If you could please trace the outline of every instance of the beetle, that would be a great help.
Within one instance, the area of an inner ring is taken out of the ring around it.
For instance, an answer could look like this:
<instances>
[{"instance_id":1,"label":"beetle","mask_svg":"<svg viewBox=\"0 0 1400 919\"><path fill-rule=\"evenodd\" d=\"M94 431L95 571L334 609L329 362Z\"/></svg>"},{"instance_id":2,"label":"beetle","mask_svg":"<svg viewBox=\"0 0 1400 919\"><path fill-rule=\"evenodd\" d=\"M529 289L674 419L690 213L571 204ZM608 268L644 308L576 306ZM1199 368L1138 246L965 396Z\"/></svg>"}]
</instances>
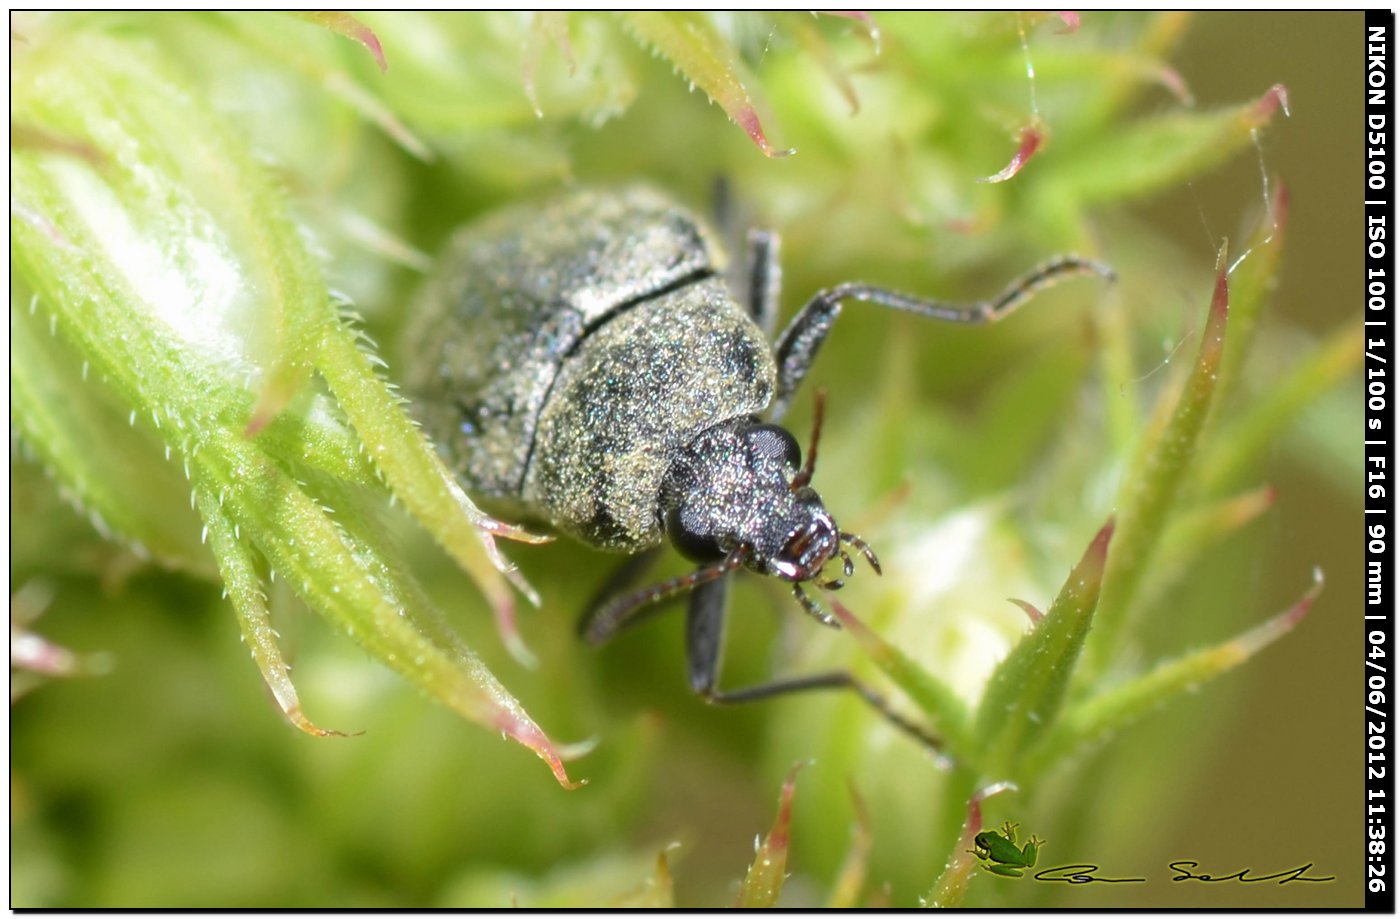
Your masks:
<instances>
[{"instance_id":1,"label":"beetle","mask_svg":"<svg viewBox=\"0 0 1400 919\"><path fill-rule=\"evenodd\" d=\"M1045 263L988 301L956 306L857 282L817 292L772 342L779 278L776 234L753 230L735 294L726 282L724 257L712 233L696 216L654 189L637 187L574 191L542 203L513 206L470 223L455 235L427 283L405 337L406 390L425 430L466 486L495 514L547 526L596 548L637 555L610 583L616 591L593 606L579 626L585 641L600 645L671 597L689 590L686 642L690 686L709 703L737 703L808 690L853 689L894 724L934 745L938 740L891 709L884 699L844 670L786 679L738 690L721 690L718 685L728 575L742 567L787 582L800 607L825 626L838 623L803 586L835 591L844 581L823 574L838 559L843 577L853 574L850 546L878 573L877 555L861 538L840 528L811 485L821 414L820 398L806 462L795 438L780 423L846 301L862 301L952 323L992 322L1006 315L1044 286L1071 275L1112 273L1094 261L1066 255ZM699 566L694 572L638 590L623 589L652 559L665 538Z\"/></svg>"}]
</instances>

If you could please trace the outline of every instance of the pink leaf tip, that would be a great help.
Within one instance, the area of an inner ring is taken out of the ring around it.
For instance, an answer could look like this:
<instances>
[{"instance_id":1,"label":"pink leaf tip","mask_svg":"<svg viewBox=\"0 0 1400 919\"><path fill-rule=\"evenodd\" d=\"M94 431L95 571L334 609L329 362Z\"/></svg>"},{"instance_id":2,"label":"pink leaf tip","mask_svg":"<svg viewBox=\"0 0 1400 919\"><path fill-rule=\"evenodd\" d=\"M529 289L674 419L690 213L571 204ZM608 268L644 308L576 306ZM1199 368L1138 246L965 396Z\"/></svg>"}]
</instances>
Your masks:
<instances>
[{"instance_id":1,"label":"pink leaf tip","mask_svg":"<svg viewBox=\"0 0 1400 919\"><path fill-rule=\"evenodd\" d=\"M996 174L976 179L980 183L992 184L1006 181L1017 175L1040 147L1046 138L1042 125L1036 120L1021 129L1019 136L1019 146L1008 164Z\"/></svg>"},{"instance_id":2,"label":"pink leaf tip","mask_svg":"<svg viewBox=\"0 0 1400 919\"><path fill-rule=\"evenodd\" d=\"M1291 117L1287 88L1282 84L1274 84L1263 95L1251 110L1249 120L1252 125L1261 125L1270 120L1275 112L1281 108L1285 117Z\"/></svg>"},{"instance_id":3,"label":"pink leaf tip","mask_svg":"<svg viewBox=\"0 0 1400 919\"><path fill-rule=\"evenodd\" d=\"M1008 598L1008 602L1012 603L1022 609L1028 616L1033 623L1038 623L1043 619L1044 613L1038 608L1032 604L1026 601L1014 598Z\"/></svg>"},{"instance_id":4,"label":"pink leaf tip","mask_svg":"<svg viewBox=\"0 0 1400 919\"><path fill-rule=\"evenodd\" d=\"M784 850L788 847L793 802L795 797L795 783L799 772L805 767L811 764L812 760L803 760L793 766L785 780L780 793L779 811L768 838L769 850Z\"/></svg>"},{"instance_id":5,"label":"pink leaf tip","mask_svg":"<svg viewBox=\"0 0 1400 919\"><path fill-rule=\"evenodd\" d=\"M1157 79L1159 83L1172 93L1183 106L1190 107L1195 104L1195 99L1180 72L1172 67L1164 65L1157 71Z\"/></svg>"},{"instance_id":6,"label":"pink leaf tip","mask_svg":"<svg viewBox=\"0 0 1400 919\"><path fill-rule=\"evenodd\" d=\"M868 11L822 11L827 15L849 19L859 22L865 27L867 35L873 46L876 55L881 53L881 32Z\"/></svg>"},{"instance_id":7,"label":"pink leaf tip","mask_svg":"<svg viewBox=\"0 0 1400 919\"><path fill-rule=\"evenodd\" d=\"M1207 332L1207 343L1215 337L1223 338L1225 322L1228 316L1229 298L1229 289L1228 272L1223 268L1218 271L1212 297Z\"/></svg>"},{"instance_id":8,"label":"pink leaf tip","mask_svg":"<svg viewBox=\"0 0 1400 919\"><path fill-rule=\"evenodd\" d=\"M1095 559L1101 565L1107 553L1109 545L1116 528L1116 518L1110 516L1098 532L1085 555L1085 559Z\"/></svg>"},{"instance_id":9,"label":"pink leaf tip","mask_svg":"<svg viewBox=\"0 0 1400 919\"><path fill-rule=\"evenodd\" d=\"M371 53L380 71L387 72L388 64L381 44L374 32L351 14L338 11L316 11L296 14L299 16L359 43Z\"/></svg>"},{"instance_id":10,"label":"pink leaf tip","mask_svg":"<svg viewBox=\"0 0 1400 919\"><path fill-rule=\"evenodd\" d=\"M751 105L745 105L736 114L735 121L749 136L765 155L771 158L777 158L791 156L797 152L795 148L777 149L771 143L764 132L756 112Z\"/></svg>"},{"instance_id":11,"label":"pink leaf tip","mask_svg":"<svg viewBox=\"0 0 1400 919\"><path fill-rule=\"evenodd\" d=\"M521 713L508 711L503 711L497 717L496 726L505 734L530 749L548 765L557 782L566 789L575 790L587 784L586 779L575 782L570 779L564 766L561 753L539 727Z\"/></svg>"}]
</instances>

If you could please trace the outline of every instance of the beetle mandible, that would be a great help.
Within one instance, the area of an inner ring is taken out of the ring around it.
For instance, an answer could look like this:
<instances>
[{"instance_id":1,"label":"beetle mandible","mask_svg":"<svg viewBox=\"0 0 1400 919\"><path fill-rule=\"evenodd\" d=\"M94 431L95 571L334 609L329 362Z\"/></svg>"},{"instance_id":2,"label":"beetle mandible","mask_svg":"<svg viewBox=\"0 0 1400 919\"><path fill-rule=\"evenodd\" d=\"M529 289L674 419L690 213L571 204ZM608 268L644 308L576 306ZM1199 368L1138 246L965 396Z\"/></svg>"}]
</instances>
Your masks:
<instances>
[{"instance_id":1,"label":"beetle mandible","mask_svg":"<svg viewBox=\"0 0 1400 919\"><path fill-rule=\"evenodd\" d=\"M699 569L641 590L622 590L592 607L580 625L587 642L601 644L667 598L690 590L686 640L690 684L706 701L732 703L827 687L853 689L894 724L933 745L937 739L892 710L882 697L843 670L725 691L717 687L728 575L741 567L788 582L801 608L825 625L837 624L803 585L834 591L843 581L823 573L838 558L844 577L854 572L849 545L879 573L875 552L856 535L841 530L811 485L821 402L807 459L781 421L845 301L862 301L953 323L984 323L1002 318L1047 284L1078 273L1112 276L1106 266L1067 255L1043 264L988 301L956 306L866 284L846 283L815 294L771 344L778 290L777 236L751 231L743 278L731 295L719 247L696 217L654 189L630 188L571 192L549 202L510 207L459 230L428 283L406 337L406 387L425 429L469 490L498 515L544 524L600 549L640 555L622 569L627 581L654 556L665 535Z\"/></svg>"}]
</instances>

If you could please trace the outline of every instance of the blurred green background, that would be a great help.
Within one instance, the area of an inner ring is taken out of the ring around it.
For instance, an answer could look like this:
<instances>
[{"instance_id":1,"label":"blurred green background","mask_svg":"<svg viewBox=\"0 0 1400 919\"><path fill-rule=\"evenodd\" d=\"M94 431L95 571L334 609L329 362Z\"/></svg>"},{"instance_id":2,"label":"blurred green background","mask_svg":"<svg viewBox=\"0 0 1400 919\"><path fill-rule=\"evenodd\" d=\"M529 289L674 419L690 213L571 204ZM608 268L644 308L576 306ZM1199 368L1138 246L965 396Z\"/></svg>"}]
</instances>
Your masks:
<instances>
[{"instance_id":1,"label":"blurred green background","mask_svg":"<svg viewBox=\"0 0 1400 919\"><path fill-rule=\"evenodd\" d=\"M339 210L367 216L422 252L434 253L455 224L495 203L577 182L648 179L702 209L715 174L726 173L755 218L784 232L785 317L818 287L853 278L970 299L1068 246L1105 258L1121 272L1115 292L1076 280L996 329L947 329L851 307L811 377L829 392L818 486L840 518L879 549L887 577L858 576L842 599L918 661L971 695L1025 624L1008 595L1045 606L1113 504L1125 457L1104 452L1116 392L1103 384L1091 303L1120 297L1142 407L1196 351L1220 239L1243 240L1262 208L1261 164L1291 195L1287 245L1249 370L1246 404L1359 316L1361 14L1241 13L1194 16L1167 57L1203 109L1243 105L1283 82L1292 110L1214 169L1092 200L1055 200L1039 178L1110 145L1117 124L1180 110L1180 100L1127 64L1151 58L1138 42L1175 22L1139 14L1089 15L1071 37L1052 18L1027 29L1049 143L1011 183L977 185L1009 159L1031 95L1013 15L880 16L881 55L851 21L718 19L745 63L769 138L798 155L767 160L722 113L605 15L570 19L575 74L548 42L536 70L543 119L534 118L520 84L530 29L524 17L366 15L391 64L383 77L354 44L292 19L96 16L70 23L161 49L269 164L323 251L330 284L352 296L394 367L396 330L421 275L356 242ZM307 611L280 580L270 590L279 630L310 717L356 737L315 740L287 727L269 699L216 584L138 564L60 501L38 468L11 451L11 605L51 595L34 630L73 650L110 656L109 674L44 682L11 707L12 905L61 907L609 905L643 885L668 843L677 905L730 904L793 763L813 759L798 779L785 906L825 903L856 821L847 785L869 802L872 842L862 902L910 905L929 890L949 849L937 767L852 699L817 697L726 710L706 708L686 692L679 615L660 618L598 653L575 642L573 621L617 561L568 543L505 549L543 594L542 609L522 611L523 634L544 665L529 673L505 655L475 588L406 517L388 523L452 623L556 741L597 738L598 749L569 767L588 787L565 792L531 755L430 702ZM1272 483L1279 497L1267 514L1202 556L1152 604L1124 660L1140 665L1229 637L1295 602L1319 566L1328 584L1306 621L1255 659L1053 773L1042 787L988 802L988 822L1013 819L1046 840L1041 866L1094 861L1110 876L1147 876L1147 884L1071 887L977 875L967 905L1348 907L1361 904L1359 442L1361 391L1356 372L1320 394L1251 463L1240 489ZM731 686L861 655L844 635L819 634L775 585L745 582L735 592L726 673ZM334 58L440 153L423 164L322 92L284 47L297 41ZM1206 870L1272 872L1311 863L1331 884L1173 884L1167 862L1192 858ZM854 116L814 46L839 59L861 103ZM1123 114L1096 120L1089 108L1134 85ZM803 440L811 411L804 394L791 422ZM38 43L51 24L17 22Z\"/></svg>"}]
</instances>

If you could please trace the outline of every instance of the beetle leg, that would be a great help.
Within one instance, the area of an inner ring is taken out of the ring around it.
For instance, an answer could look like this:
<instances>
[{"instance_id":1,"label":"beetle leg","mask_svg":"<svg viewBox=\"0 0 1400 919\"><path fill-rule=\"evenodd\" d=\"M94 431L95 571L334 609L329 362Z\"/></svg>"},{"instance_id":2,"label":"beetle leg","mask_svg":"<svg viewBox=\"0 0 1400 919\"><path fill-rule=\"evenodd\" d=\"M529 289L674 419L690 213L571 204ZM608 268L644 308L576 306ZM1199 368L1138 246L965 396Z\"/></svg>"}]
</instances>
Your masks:
<instances>
[{"instance_id":1,"label":"beetle leg","mask_svg":"<svg viewBox=\"0 0 1400 919\"><path fill-rule=\"evenodd\" d=\"M721 664L728 581L723 577L698 586L692 593L687 613L686 646L690 684L693 691L707 699L714 693Z\"/></svg>"},{"instance_id":2,"label":"beetle leg","mask_svg":"<svg viewBox=\"0 0 1400 919\"><path fill-rule=\"evenodd\" d=\"M711 185L710 215L714 226L718 232L726 253L736 252L743 226L741 221L745 219L740 213L741 202L737 200L727 175L719 172L713 179Z\"/></svg>"},{"instance_id":3,"label":"beetle leg","mask_svg":"<svg viewBox=\"0 0 1400 919\"><path fill-rule=\"evenodd\" d=\"M800 582L793 582L792 592L794 596L805 611L822 625L836 629L840 629L840 624L836 618L826 611L802 589Z\"/></svg>"},{"instance_id":4,"label":"beetle leg","mask_svg":"<svg viewBox=\"0 0 1400 919\"><path fill-rule=\"evenodd\" d=\"M746 275L744 279L743 301L755 322L762 330L766 339L771 339L775 329L781 282L781 268L779 259L780 237L773 231L756 228L749 230L746 241Z\"/></svg>"},{"instance_id":5,"label":"beetle leg","mask_svg":"<svg viewBox=\"0 0 1400 919\"><path fill-rule=\"evenodd\" d=\"M1042 265L1015 281L994 298L970 304L948 304L866 284L848 283L818 293L800 310L782 333L775 350L778 373L777 387L770 411L770 420L779 422L789 408L794 392L801 384L841 310L843 302L849 300L868 302L937 320L965 324L979 324L993 322L1005 316L1027 301L1037 291L1072 276L1094 274L1113 280L1113 271L1101 263L1075 256L1060 256Z\"/></svg>"},{"instance_id":6,"label":"beetle leg","mask_svg":"<svg viewBox=\"0 0 1400 919\"><path fill-rule=\"evenodd\" d=\"M814 396L814 409L812 429L806 461L800 471L795 475L790 489L794 492L808 485L813 477L824 416L825 391L819 387Z\"/></svg>"},{"instance_id":7,"label":"beetle leg","mask_svg":"<svg viewBox=\"0 0 1400 919\"><path fill-rule=\"evenodd\" d=\"M590 644L597 645L609 640L622 629L657 611L657 604L666 599L724 577L728 573L741 566L748 555L748 548L743 546L733 551L720 562L648 587L615 596L586 614L579 626L580 635Z\"/></svg>"},{"instance_id":8,"label":"beetle leg","mask_svg":"<svg viewBox=\"0 0 1400 919\"><path fill-rule=\"evenodd\" d=\"M717 688L721 659L728 578L720 578L698 586L691 597L687 622L687 649L690 683L693 690L707 702L719 704L734 704L761 700L799 692L830 689L847 689L855 692L878 713L893 725L934 750L942 749L942 740L922 726L895 711L884 697L847 672L837 671L775 681L739 690L725 691Z\"/></svg>"},{"instance_id":9,"label":"beetle leg","mask_svg":"<svg viewBox=\"0 0 1400 919\"><path fill-rule=\"evenodd\" d=\"M594 612L616 597L628 592L661 555L664 549L660 544L625 559L620 563L593 595L584 608L585 612L581 625L593 616Z\"/></svg>"},{"instance_id":10,"label":"beetle leg","mask_svg":"<svg viewBox=\"0 0 1400 919\"><path fill-rule=\"evenodd\" d=\"M729 253L744 251L743 259L732 259L725 273L730 290L762 330L766 339L771 339L775 328L781 276L778 235L770 230L750 228L745 236L744 231L749 215L735 195L727 178L722 174L714 179L712 190L712 216L724 250Z\"/></svg>"},{"instance_id":11,"label":"beetle leg","mask_svg":"<svg viewBox=\"0 0 1400 919\"><path fill-rule=\"evenodd\" d=\"M838 537L841 541L852 545L860 551L877 575L882 574L882 570L878 558L871 547L860 537L852 533L840 532ZM847 557L843 551L843 558Z\"/></svg>"}]
</instances>

